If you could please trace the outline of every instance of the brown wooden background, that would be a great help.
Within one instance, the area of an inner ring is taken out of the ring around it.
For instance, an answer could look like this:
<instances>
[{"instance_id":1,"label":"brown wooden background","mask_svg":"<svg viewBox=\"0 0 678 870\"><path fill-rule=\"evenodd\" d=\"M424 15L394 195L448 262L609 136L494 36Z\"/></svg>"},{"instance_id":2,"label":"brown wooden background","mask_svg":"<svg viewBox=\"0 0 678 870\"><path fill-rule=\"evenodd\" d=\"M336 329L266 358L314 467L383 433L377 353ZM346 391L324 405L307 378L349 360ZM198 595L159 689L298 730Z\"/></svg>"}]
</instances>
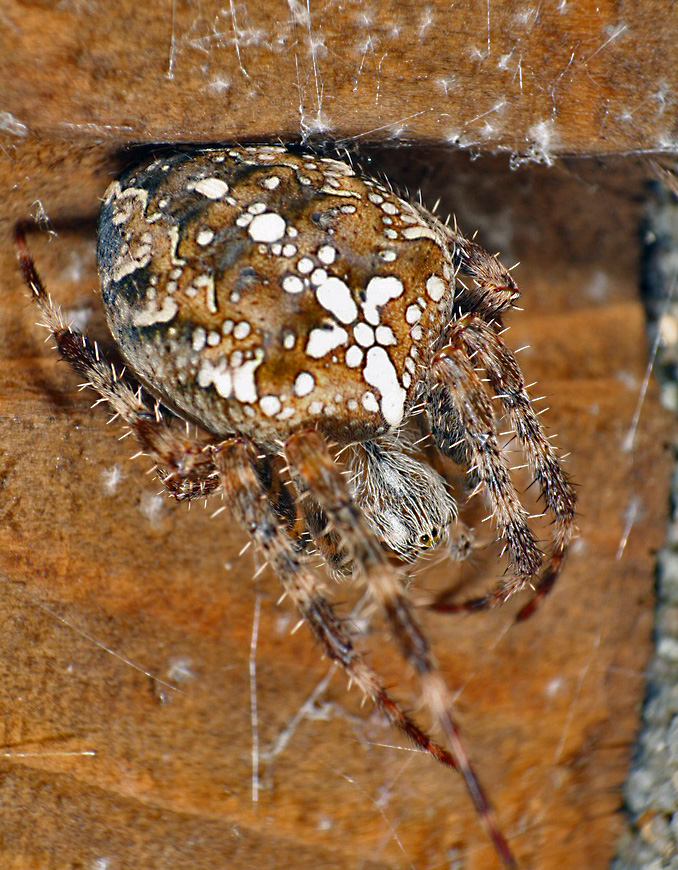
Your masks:
<instances>
[{"instance_id":1,"label":"brown wooden background","mask_svg":"<svg viewBox=\"0 0 678 870\"><path fill-rule=\"evenodd\" d=\"M423 615L450 686L459 688L458 709L469 748L524 868L604 868L620 826L620 793L642 692L652 619L653 554L663 539L671 428L650 390L631 452L623 451L647 360L642 312L637 296L640 216L645 170L636 156L610 157L673 146L676 134L676 20L670 3L429 3L334 4L169 2L148 12L144 4L48 3L0 2L0 649L0 867L42 868L490 868L497 864L457 779L415 754L394 748L398 738L335 676L312 718L303 721L263 776L257 808L251 801L250 639L257 589L262 597L256 672L262 753L289 724L327 670L305 629L289 637L296 618L278 599L276 580L265 573L256 585L252 555L237 556L246 539L223 517L156 499L158 487L108 418L43 342L14 264L10 232L15 220L47 214L56 237L38 228L28 241L54 297L102 336L93 251L98 203L127 142L210 140L290 135L324 126L328 136L378 142L374 166L457 215L461 226L518 268L525 312L512 318L511 345L530 345L520 361L551 407L544 419L557 435L581 494L580 537L560 586L532 622L510 629L510 611L464 618ZM435 565L416 579L420 589L493 582L500 570L489 550L463 568ZM408 676L376 623L372 640L375 660L405 700L414 698ZM169 689L116 656L176 686ZM627 545L617 559L627 520L632 522Z\"/></svg>"}]
</instances>

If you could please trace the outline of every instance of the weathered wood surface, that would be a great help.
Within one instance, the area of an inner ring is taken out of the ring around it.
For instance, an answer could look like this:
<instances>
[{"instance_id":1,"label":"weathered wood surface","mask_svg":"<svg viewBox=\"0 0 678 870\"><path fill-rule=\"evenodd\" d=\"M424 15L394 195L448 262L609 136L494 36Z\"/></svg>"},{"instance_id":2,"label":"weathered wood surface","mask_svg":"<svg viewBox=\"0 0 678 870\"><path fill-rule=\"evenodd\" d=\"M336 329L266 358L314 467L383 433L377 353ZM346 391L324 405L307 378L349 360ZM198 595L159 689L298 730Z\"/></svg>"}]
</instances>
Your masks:
<instances>
[{"instance_id":1,"label":"weathered wood surface","mask_svg":"<svg viewBox=\"0 0 678 870\"><path fill-rule=\"evenodd\" d=\"M555 154L584 154L677 149L676 94L678 87L678 12L672 0L552 0L546 3L486 0L416 2L393 0L365 5L361 0L333 3L273 0L258 3L173 0L149 5L132 0L49 3L4 1L0 6L0 127L19 136L27 131L74 139L95 138L153 141L182 139L207 141L319 132L336 138L442 142L485 150L501 148L520 156L550 160Z\"/></svg>"}]
</instances>

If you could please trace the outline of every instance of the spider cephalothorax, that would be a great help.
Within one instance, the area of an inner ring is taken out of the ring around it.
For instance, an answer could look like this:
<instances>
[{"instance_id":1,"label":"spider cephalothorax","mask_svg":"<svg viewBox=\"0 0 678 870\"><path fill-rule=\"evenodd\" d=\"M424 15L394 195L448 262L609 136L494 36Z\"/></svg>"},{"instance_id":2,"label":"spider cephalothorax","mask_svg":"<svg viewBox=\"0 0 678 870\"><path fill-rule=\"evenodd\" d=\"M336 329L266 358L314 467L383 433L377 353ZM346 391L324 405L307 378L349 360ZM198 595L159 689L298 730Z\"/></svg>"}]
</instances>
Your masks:
<instances>
[{"instance_id":1,"label":"spider cephalothorax","mask_svg":"<svg viewBox=\"0 0 678 870\"><path fill-rule=\"evenodd\" d=\"M159 407L114 371L95 346L69 328L43 288L18 230L17 245L25 276L63 355L124 419L153 460L168 491L182 500L220 493L275 570L323 649L419 747L462 771L478 809L507 865L514 862L467 761L450 709L449 696L408 598L401 564L445 539L457 509L448 484L413 448L425 436L433 447L467 468L473 485L483 490L509 555L508 574L491 594L462 606L474 609L495 604L530 583L538 590L524 614L552 587L572 533L575 497L530 404L516 359L502 342L500 317L519 296L514 281L497 259L425 210L339 160L268 144L182 151L163 155L127 172L108 188L100 218L98 256L102 294L110 328L131 371L160 403L209 433L204 439L188 439L165 422ZM451 754L430 740L392 699L356 649L346 624L340 620L313 576L308 554L319 551L333 573L358 576L387 616L398 646L420 675L422 698L451 746ZM553 542L541 577L542 556L512 482L500 442L492 397L510 422L555 521Z\"/></svg>"}]
</instances>

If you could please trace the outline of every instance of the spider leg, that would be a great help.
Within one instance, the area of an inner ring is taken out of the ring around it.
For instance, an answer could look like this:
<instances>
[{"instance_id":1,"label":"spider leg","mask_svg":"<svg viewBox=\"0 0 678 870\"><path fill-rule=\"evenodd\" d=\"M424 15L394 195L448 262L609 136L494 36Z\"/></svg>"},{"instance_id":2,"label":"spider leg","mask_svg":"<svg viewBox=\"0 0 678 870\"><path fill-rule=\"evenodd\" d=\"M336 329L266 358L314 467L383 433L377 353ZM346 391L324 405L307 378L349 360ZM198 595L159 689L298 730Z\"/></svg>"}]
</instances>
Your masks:
<instances>
[{"instance_id":1,"label":"spider leg","mask_svg":"<svg viewBox=\"0 0 678 870\"><path fill-rule=\"evenodd\" d=\"M470 316L456 322L454 331L459 333L469 356L480 363L486 372L493 390L500 401L516 433L534 477L539 485L546 507L554 517L553 547L544 571L536 586L535 594L527 605L519 612L518 619L525 619L534 612L540 600L550 591L556 580L574 531L576 494L540 424L525 390L523 376L514 354L503 343L494 328L478 317Z\"/></svg>"},{"instance_id":2,"label":"spider leg","mask_svg":"<svg viewBox=\"0 0 678 870\"><path fill-rule=\"evenodd\" d=\"M454 242L452 250L453 261L459 270L469 276L471 280L468 285L460 281L455 294L455 305L462 313L471 311L489 319L498 320L501 313L512 306L520 295L516 284L508 271L497 258L455 230L453 236Z\"/></svg>"},{"instance_id":3,"label":"spider leg","mask_svg":"<svg viewBox=\"0 0 678 870\"><path fill-rule=\"evenodd\" d=\"M24 278L31 291L33 299L45 320L45 325L54 337L59 354L75 371L87 380L83 385L91 388L110 404L114 411L129 427L144 451L154 459L161 480L169 492L180 500L208 496L219 486L219 480L211 455L203 442L180 435L162 420L158 404L152 400L144 399L140 388L132 386L106 358L97 345L81 333L69 327L60 308L46 291L27 248L23 231L18 228L15 232L15 246Z\"/></svg>"},{"instance_id":4,"label":"spider leg","mask_svg":"<svg viewBox=\"0 0 678 870\"><path fill-rule=\"evenodd\" d=\"M301 492L309 490L350 553L357 573L364 581L373 599L381 605L403 656L412 664L421 682L423 702L444 734L479 815L506 867L515 867L515 861L499 828L494 813L472 768L460 735L459 729L450 712L451 704L448 691L440 674L428 641L403 590L399 573L389 561L378 539L350 495L345 479L333 459L322 435L317 432L302 432L290 438L284 448L293 481L300 480Z\"/></svg>"},{"instance_id":5,"label":"spider leg","mask_svg":"<svg viewBox=\"0 0 678 870\"><path fill-rule=\"evenodd\" d=\"M542 557L511 479L504 454L498 442L494 415L490 400L457 331L450 343L434 358L431 368L432 385L427 407L432 434L437 447L456 461L465 458L485 493L501 536L505 539L511 562L511 572L494 590L484 597L457 605L434 605L435 609L454 610L477 610L500 603L529 583L541 566Z\"/></svg>"},{"instance_id":6,"label":"spider leg","mask_svg":"<svg viewBox=\"0 0 678 870\"><path fill-rule=\"evenodd\" d=\"M456 763L448 751L431 740L402 709L386 690L355 648L347 624L336 613L289 537L270 501L257 469L256 452L252 445L240 439L232 439L214 448L214 457L223 485L224 496L231 509L279 577L286 593L291 599L328 657L343 667L349 677L384 713L392 724L405 734L414 745L447 767L456 768Z\"/></svg>"},{"instance_id":7,"label":"spider leg","mask_svg":"<svg viewBox=\"0 0 678 870\"><path fill-rule=\"evenodd\" d=\"M304 489L301 481L297 479L294 484L299 496L299 507L303 520L304 527L311 539L317 553L321 556L332 576L337 579L351 575L352 568L351 558L338 535L332 527L322 509L308 489Z\"/></svg>"},{"instance_id":8,"label":"spider leg","mask_svg":"<svg viewBox=\"0 0 678 870\"><path fill-rule=\"evenodd\" d=\"M454 324L452 335L461 333L466 353L477 356L486 370L493 389L510 418L546 504L555 519L554 543L545 569L535 585L533 597L519 612L517 619L524 620L530 616L553 587L563 564L567 548L574 531L574 510L576 498L572 485L562 470L530 404L519 367L514 356L499 338L498 331L501 327L501 313L512 306L520 293L510 274L497 259L459 233L455 228L452 255L457 268L473 280L469 287L460 282L454 304L463 317ZM433 608L442 611L476 610L491 606L504 596L501 587L496 593L458 605L436 603ZM469 450L456 425L456 430L449 422L448 429L459 437L448 439L450 443L456 442L454 450L448 448L448 455L462 463Z\"/></svg>"}]
</instances>

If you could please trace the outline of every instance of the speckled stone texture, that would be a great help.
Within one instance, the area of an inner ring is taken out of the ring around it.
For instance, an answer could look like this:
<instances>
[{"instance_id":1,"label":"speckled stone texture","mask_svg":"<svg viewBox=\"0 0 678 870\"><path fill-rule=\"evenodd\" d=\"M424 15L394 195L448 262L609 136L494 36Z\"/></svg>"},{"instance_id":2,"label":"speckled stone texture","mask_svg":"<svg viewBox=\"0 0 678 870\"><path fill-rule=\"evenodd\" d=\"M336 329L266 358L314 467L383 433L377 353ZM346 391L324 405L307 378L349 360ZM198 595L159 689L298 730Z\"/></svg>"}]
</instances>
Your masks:
<instances>
[{"instance_id":1,"label":"speckled stone texture","mask_svg":"<svg viewBox=\"0 0 678 870\"><path fill-rule=\"evenodd\" d=\"M622 837L613 870L676 870L678 866L678 469L671 478L671 506L665 545L658 555L657 572L657 599L654 634L655 652L648 669L646 699L633 764L624 791L630 826ZM674 191L658 181L648 185L648 194L642 226L643 266L641 285L648 316L648 331L655 374L660 385L662 403L676 415L678 407L678 200ZM675 187L674 178L669 175L666 180Z\"/></svg>"}]
</instances>

